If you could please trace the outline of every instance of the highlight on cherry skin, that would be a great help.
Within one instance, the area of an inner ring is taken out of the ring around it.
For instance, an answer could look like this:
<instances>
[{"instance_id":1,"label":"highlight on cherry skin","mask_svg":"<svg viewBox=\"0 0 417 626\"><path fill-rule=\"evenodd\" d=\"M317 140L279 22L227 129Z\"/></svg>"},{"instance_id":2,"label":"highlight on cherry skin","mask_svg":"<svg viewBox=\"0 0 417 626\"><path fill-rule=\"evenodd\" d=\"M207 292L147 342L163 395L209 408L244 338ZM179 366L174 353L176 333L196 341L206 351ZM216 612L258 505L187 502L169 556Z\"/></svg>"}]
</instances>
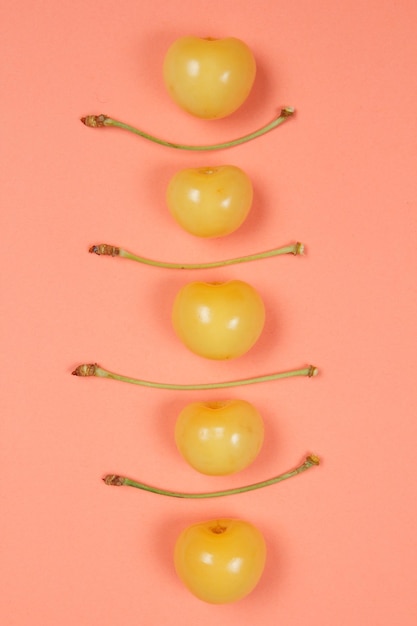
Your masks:
<instances>
[{"instance_id":1,"label":"highlight on cherry skin","mask_svg":"<svg viewBox=\"0 0 417 626\"><path fill-rule=\"evenodd\" d=\"M175 299L172 312L172 320L174 331L183 343L192 352L207 359L222 360L231 359L241 356L251 349L260 336L264 326L265 318L265 309L263 301L258 292L248 283L238 280L231 280L223 283L193 282L185 285L178 293Z\"/></svg>"},{"instance_id":2,"label":"highlight on cherry skin","mask_svg":"<svg viewBox=\"0 0 417 626\"><path fill-rule=\"evenodd\" d=\"M205 119L216 119L223 118L234 112L244 103L252 89L256 74L256 63L252 52L244 42L234 37L228 37L220 39L186 36L178 39L170 46L165 56L163 67L163 77L166 88L173 101L184 110L197 117Z\"/></svg>"},{"instance_id":3,"label":"highlight on cherry skin","mask_svg":"<svg viewBox=\"0 0 417 626\"><path fill-rule=\"evenodd\" d=\"M183 458L196 470L207 475L227 475L235 473L249 466L257 457L261 449L264 437L264 426L262 418L257 409L249 402L239 399L207 402L194 402L183 408L178 417L175 428L175 441L178 449Z\"/></svg>"},{"instance_id":4,"label":"highlight on cherry skin","mask_svg":"<svg viewBox=\"0 0 417 626\"><path fill-rule=\"evenodd\" d=\"M176 173L171 179L167 187L166 198L168 208L175 221L186 231L198 237L207 238L220 237L230 234L239 228L245 220L252 206L253 194L253 187L250 179L244 171L233 165L222 165L224 166L190 168L184 169Z\"/></svg>"},{"instance_id":5,"label":"highlight on cherry skin","mask_svg":"<svg viewBox=\"0 0 417 626\"><path fill-rule=\"evenodd\" d=\"M266 560L266 544L262 533L251 523L238 519L215 519L191 525L182 531L176 542L174 552L174 564L177 575L190 592L202 601L214 604L232 603L245 597L254 590L262 576Z\"/></svg>"}]
</instances>

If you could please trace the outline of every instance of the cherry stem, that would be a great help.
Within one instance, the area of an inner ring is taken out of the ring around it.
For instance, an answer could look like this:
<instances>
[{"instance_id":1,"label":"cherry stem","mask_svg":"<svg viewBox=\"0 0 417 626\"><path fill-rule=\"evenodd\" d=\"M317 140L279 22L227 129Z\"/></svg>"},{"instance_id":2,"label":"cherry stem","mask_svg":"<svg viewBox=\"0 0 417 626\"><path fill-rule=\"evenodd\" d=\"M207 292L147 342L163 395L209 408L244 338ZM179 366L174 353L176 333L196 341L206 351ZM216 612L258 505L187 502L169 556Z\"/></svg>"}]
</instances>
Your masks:
<instances>
[{"instance_id":1,"label":"cherry stem","mask_svg":"<svg viewBox=\"0 0 417 626\"><path fill-rule=\"evenodd\" d=\"M102 244L94 245L89 248L89 253L94 253L98 255L117 256L135 261L146 265L171 269L185 269L185 270L214 268L238 264L276 256L289 254L300 255L304 254L304 244L297 242L297 243L274 249L267 251L219 261L203 263L178 263L158 261L134 254L121 248L107 244Z\"/></svg>"},{"instance_id":2,"label":"cherry stem","mask_svg":"<svg viewBox=\"0 0 417 626\"><path fill-rule=\"evenodd\" d=\"M123 122L114 119L109 117L104 114L96 115L88 115L80 119L82 123L89 127L95 128L104 127L115 127L123 129L140 136L145 139L166 147L191 151L211 151L224 149L239 145L248 142L269 132L283 123L293 115L295 111L292 107L283 107L278 115L270 122L259 129L236 139L211 145L190 145L170 142L156 137L148 133Z\"/></svg>"},{"instance_id":3,"label":"cherry stem","mask_svg":"<svg viewBox=\"0 0 417 626\"><path fill-rule=\"evenodd\" d=\"M172 491L156 487L119 475L106 475L103 479L106 485L113 486L128 486L165 496L187 499L200 499L213 498L233 495L255 490L281 482L306 471L311 468L320 464L320 459L315 455L308 455L301 465L289 471L263 481L240 487L212 492L192 493Z\"/></svg>"},{"instance_id":4,"label":"cherry stem","mask_svg":"<svg viewBox=\"0 0 417 626\"><path fill-rule=\"evenodd\" d=\"M111 372L101 367L97 364L82 364L73 371L72 375L83 377L92 377L92 376L120 381L145 387L172 390L187 390L185 391L200 390L218 389L235 387L276 380L286 378L303 376L306 377L312 377L318 375L318 370L315 366L311 365L304 368L266 375L231 381L214 383L194 384L179 384L155 382L134 378Z\"/></svg>"}]
</instances>

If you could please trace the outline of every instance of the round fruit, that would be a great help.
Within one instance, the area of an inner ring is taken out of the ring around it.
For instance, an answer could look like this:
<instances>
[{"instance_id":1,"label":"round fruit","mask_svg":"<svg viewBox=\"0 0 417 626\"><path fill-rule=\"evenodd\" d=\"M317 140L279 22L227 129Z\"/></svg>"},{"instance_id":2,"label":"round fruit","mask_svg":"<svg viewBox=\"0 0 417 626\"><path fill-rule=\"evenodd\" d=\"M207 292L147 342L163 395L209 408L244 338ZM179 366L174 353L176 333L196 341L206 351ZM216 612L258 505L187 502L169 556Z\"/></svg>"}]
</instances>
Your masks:
<instances>
[{"instance_id":1,"label":"round fruit","mask_svg":"<svg viewBox=\"0 0 417 626\"><path fill-rule=\"evenodd\" d=\"M252 463L257 456L263 443L264 431L263 421L257 409L247 401L236 399L227 401L211 402L196 402L188 405L181 412L178 418L175 429L175 440L179 451L186 461L196 470L206 475L226 475L240 471Z\"/></svg>"},{"instance_id":2,"label":"round fruit","mask_svg":"<svg viewBox=\"0 0 417 626\"><path fill-rule=\"evenodd\" d=\"M233 37L221 39L190 37L182 37L174 42L168 50L164 60L163 75L166 87L173 100L183 109L195 116L207 119L223 118L231 114L241 106L248 96L253 85L256 73L256 64L252 53L245 43Z\"/></svg>"},{"instance_id":3,"label":"round fruit","mask_svg":"<svg viewBox=\"0 0 417 626\"><path fill-rule=\"evenodd\" d=\"M189 283L180 290L176 297L173 308L172 319L174 330L183 343L194 353L210 359L224 360L233 358L243 355L256 343L263 329L265 318L265 310L263 302L257 291L247 283L239 280L232 280L224 283L213 283L197 282Z\"/></svg>"},{"instance_id":4,"label":"round fruit","mask_svg":"<svg viewBox=\"0 0 417 626\"><path fill-rule=\"evenodd\" d=\"M217 167L205 167L184 169L175 174L168 185L166 198L168 207L173 217L182 228L191 234L201 237L220 237L232 233L244 222L252 205L253 189L250 179L240 168L232 165L225 165Z\"/></svg>"},{"instance_id":5,"label":"round fruit","mask_svg":"<svg viewBox=\"0 0 417 626\"><path fill-rule=\"evenodd\" d=\"M264 538L258 529L246 521L229 519L218 519L192 525L183 531L176 542L174 557L175 568L179 577L188 589L201 600L216 604L233 602L246 596L253 590L259 581L263 572L266 558L266 548Z\"/></svg>"}]
</instances>

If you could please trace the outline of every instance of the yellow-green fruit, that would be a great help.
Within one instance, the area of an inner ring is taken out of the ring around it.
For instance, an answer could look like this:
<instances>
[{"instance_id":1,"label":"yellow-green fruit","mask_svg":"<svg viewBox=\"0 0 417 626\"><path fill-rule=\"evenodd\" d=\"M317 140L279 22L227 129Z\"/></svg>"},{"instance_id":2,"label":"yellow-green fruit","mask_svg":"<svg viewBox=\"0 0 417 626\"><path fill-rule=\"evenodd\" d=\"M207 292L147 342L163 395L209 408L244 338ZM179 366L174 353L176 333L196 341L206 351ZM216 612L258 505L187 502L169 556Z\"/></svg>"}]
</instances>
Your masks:
<instances>
[{"instance_id":1,"label":"yellow-green fruit","mask_svg":"<svg viewBox=\"0 0 417 626\"><path fill-rule=\"evenodd\" d=\"M246 521L230 519L218 519L192 525L183 531L176 542L174 557L176 572L187 588L197 597L205 602L217 604L234 602L248 595L257 585L262 575L266 559L266 545L261 532L254 526Z\"/></svg>"},{"instance_id":2,"label":"yellow-green fruit","mask_svg":"<svg viewBox=\"0 0 417 626\"><path fill-rule=\"evenodd\" d=\"M177 420L175 431L175 440L179 451L186 461L196 470L206 475L223 475L232 474L241 470L248 466L255 460L262 446L264 435L264 427L262 418L256 408L248 402L239 399L225 401L213 402L195 402L188 405L182 410Z\"/></svg>"},{"instance_id":3,"label":"yellow-green fruit","mask_svg":"<svg viewBox=\"0 0 417 626\"><path fill-rule=\"evenodd\" d=\"M188 168L177 172L170 181L167 189L166 200L170 212L178 224L186 231L196 236L208 238L225 236L233 232L244 222L251 208L253 197L253 189L252 184L247 174L233 164L215 167Z\"/></svg>"},{"instance_id":4,"label":"yellow-green fruit","mask_svg":"<svg viewBox=\"0 0 417 626\"><path fill-rule=\"evenodd\" d=\"M232 37L220 39L202 38L188 36L176 40L167 51L164 61L163 70L164 83L171 97L182 109L199 118L212 119L226 117L238 109L248 97L254 83L256 72L256 64L252 52L244 42Z\"/></svg>"},{"instance_id":5,"label":"yellow-green fruit","mask_svg":"<svg viewBox=\"0 0 417 626\"><path fill-rule=\"evenodd\" d=\"M232 280L224 283L214 283L196 282L190 283L183 287L177 295L173 305L172 318L174 330L186 347L196 354L211 359L222 360L234 358L245 354L257 341L263 329L265 320L265 310L263 300L255 289L246 282L238 280Z\"/></svg>"}]
</instances>

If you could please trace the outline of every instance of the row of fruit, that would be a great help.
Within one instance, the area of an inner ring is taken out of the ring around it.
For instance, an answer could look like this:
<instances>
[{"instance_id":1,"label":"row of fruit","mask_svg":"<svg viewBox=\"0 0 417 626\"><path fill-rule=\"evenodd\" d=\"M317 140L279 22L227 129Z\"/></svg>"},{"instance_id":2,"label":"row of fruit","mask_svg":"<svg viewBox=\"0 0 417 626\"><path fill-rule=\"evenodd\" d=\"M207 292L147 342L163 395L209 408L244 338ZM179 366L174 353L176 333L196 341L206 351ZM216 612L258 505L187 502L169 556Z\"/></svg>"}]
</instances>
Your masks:
<instances>
[{"instance_id":1,"label":"row of fruit","mask_svg":"<svg viewBox=\"0 0 417 626\"><path fill-rule=\"evenodd\" d=\"M266 558L266 543L260 531L251 523L236 519L217 519L193 525L183 531L176 544L174 558L176 571L189 590L200 599L213 603L233 602L253 591L262 574ZM164 83L173 100L188 113L203 119L217 119L228 116L239 108L247 98L255 81L256 67L254 56L246 44L236 38L214 39L183 37L173 43L166 55L163 70ZM252 348L262 333L265 317L265 306L257 290L244 281L232 280L224 283L193 282L184 286L176 296L172 310L173 329L185 346L194 353L208 359L223 360L239 357ZM175 442L182 456L196 471L209 475L228 475L239 471L251 464L260 452L264 437L263 420L257 409L245 399L195 402L186 406L179 415L175 430ZM239 168L231 164L181 170L171 180L167 189L167 206L177 223L196 237L220 237L228 235L241 226L251 209L253 194L251 179ZM157 383L113 373L96 364L77 366L73 373L78 376L97 376L150 387L169 389L214 389L240 386L294 376L315 376L318 370L313 366L234 381L188 385ZM267 251L216 262L191 264L154 261L109 244L94 245L89 250L95 254L115 256L170 269L192 269L201 270L286 254L303 254L303 244L296 243ZM189 150L210 151L231 147L254 139L278 126L292 115L293 109L285 107L271 123L256 131L234 140L207 146L190 146L162 140L129 125L103 115L89 115L81 120L89 127L118 127L167 147ZM176 498L209 498L241 493L283 481L319 464L318 458L311 454L296 468L262 482L223 491L204 493L183 493L155 487L118 475L108 475L103 479L107 485L125 485Z\"/></svg>"}]
</instances>

